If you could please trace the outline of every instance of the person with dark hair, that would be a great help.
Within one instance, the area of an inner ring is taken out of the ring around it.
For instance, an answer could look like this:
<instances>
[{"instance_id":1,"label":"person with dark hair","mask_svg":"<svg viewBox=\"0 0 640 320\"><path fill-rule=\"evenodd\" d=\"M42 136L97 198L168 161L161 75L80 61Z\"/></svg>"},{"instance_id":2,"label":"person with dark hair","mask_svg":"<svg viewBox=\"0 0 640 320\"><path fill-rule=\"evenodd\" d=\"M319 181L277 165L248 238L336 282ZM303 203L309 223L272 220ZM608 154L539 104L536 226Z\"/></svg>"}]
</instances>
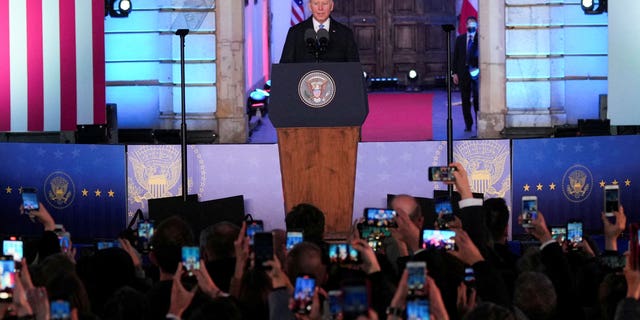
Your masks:
<instances>
[{"instance_id":1,"label":"person with dark hair","mask_svg":"<svg viewBox=\"0 0 640 320\"><path fill-rule=\"evenodd\" d=\"M474 122L471 111L471 98L473 95L473 105L476 116L479 110L479 81L478 36L477 32L478 26L477 17L469 16L466 21L467 27L467 32L458 36L455 43L453 62L453 82L460 87L462 106L465 124L465 131L470 131Z\"/></svg>"},{"instance_id":2,"label":"person with dark hair","mask_svg":"<svg viewBox=\"0 0 640 320\"><path fill-rule=\"evenodd\" d=\"M303 203L295 206L286 216L285 221L287 230L303 230L303 234L304 240L318 244L323 242L325 223L325 214L319 209L311 204Z\"/></svg>"},{"instance_id":3,"label":"person with dark hair","mask_svg":"<svg viewBox=\"0 0 640 320\"><path fill-rule=\"evenodd\" d=\"M240 229L237 225L227 221L223 221L210 226L204 229L200 234L200 244L202 256L209 274L211 275L213 281L225 292L229 292L229 285L234 272L234 268L236 261L234 247L234 242L238 236Z\"/></svg>"},{"instance_id":4,"label":"person with dark hair","mask_svg":"<svg viewBox=\"0 0 640 320\"><path fill-rule=\"evenodd\" d=\"M498 269L501 274L509 293L513 292L514 284L517 274L516 264L519 257L510 250L507 242L510 213L506 201L502 198L491 198L485 200L483 204L485 211L485 222L490 235L494 255L492 255L494 266Z\"/></svg>"},{"instance_id":5,"label":"person with dark hair","mask_svg":"<svg viewBox=\"0 0 640 320\"><path fill-rule=\"evenodd\" d=\"M529 320L542 320L551 319L554 315L556 310L557 300L556 292L552 283L547 276L542 273L532 272L525 272L517 277L515 288L514 297L514 305L518 310L523 312Z\"/></svg>"}]
</instances>

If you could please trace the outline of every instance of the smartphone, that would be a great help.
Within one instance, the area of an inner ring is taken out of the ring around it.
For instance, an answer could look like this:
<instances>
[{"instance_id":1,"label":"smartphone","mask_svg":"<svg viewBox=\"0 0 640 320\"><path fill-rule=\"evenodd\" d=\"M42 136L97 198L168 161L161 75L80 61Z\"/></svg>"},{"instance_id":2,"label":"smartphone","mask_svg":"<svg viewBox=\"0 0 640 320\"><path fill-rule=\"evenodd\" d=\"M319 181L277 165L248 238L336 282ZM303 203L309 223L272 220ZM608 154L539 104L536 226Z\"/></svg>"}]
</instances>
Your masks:
<instances>
[{"instance_id":1,"label":"smartphone","mask_svg":"<svg viewBox=\"0 0 640 320\"><path fill-rule=\"evenodd\" d=\"M68 301L60 300L54 300L56 301L51 301L50 308L50 316L52 320L54 319L63 320L71 319L71 311L70 304Z\"/></svg>"},{"instance_id":2,"label":"smartphone","mask_svg":"<svg viewBox=\"0 0 640 320\"><path fill-rule=\"evenodd\" d=\"M309 314L311 310L313 297L315 290L316 283L314 278L307 275L303 276L297 277L294 291L294 295L293 312L300 314Z\"/></svg>"},{"instance_id":3,"label":"smartphone","mask_svg":"<svg viewBox=\"0 0 640 320\"><path fill-rule=\"evenodd\" d=\"M551 227L551 234L553 239L561 243L565 241L567 238L567 228L565 227Z\"/></svg>"},{"instance_id":4,"label":"smartphone","mask_svg":"<svg viewBox=\"0 0 640 320\"><path fill-rule=\"evenodd\" d=\"M11 302L13 298L13 292L15 284L16 279L16 275L15 262L12 256L2 255L4 256L0 256L0 301Z\"/></svg>"},{"instance_id":5,"label":"smartphone","mask_svg":"<svg viewBox=\"0 0 640 320\"><path fill-rule=\"evenodd\" d=\"M574 247L579 243L582 242L583 236L583 227L582 222L574 221L567 223L567 238Z\"/></svg>"},{"instance_id":6,"label":"smartphone","mask_svg":"<svg viewBox=\"0 0 640 320\"><path fill-rule=\"evenodd\" d=\"M70 233L65 231L66 232L62 232L58 233L59 244L62 252L68 252L71 248Z\"/></svg>"},{"instance_id":7,"label":"smartphone","mask_svg":"<svg viewBox=\"0 0 640 320\"><path fill-rule=\"evenodd\" d=\"M351 284L346 284L342 286L343 296L343 313L345 319L355 319L359 316L368 314L369 304L369 295L367 286L364 284L353 283Z\"/></svg>"},{"instance_id":8,"label":"smartphone","mask_svg":"<svg viewBox=\"0 0 640 320\"><path fill-rule=\"evenodd\" d=\"M443 166L436 166L434 167L429 167L428 170L428 180L431 181L455 181L455 177L452 172L455 172L455 167Z\"/></svg>"},{"instance_id":9,"label":"smartphone","mask_svg":"<svg viewBox=\"0 0 640 320\"><path fill-rule=\"evenodd\" d=\"M422 233L422 249L428 249L433 248L437 249L454 250L455 248L455 242L454 238L456 234L455 231L449 230L442 230L424 229Z\"/></svg>"},{"instance_id":10,"label":"smartphone","mask_svg":"<svg viewBox=\"0 0 640 320\"><path fill-rule=\"evenodd\" d=\"M23 188L22 191L22 195L23 209L26 211L37 210L35 211L39 210L39 202L37 196L36 189L34 188Z\"/></svg>"},{"instance_id":11,"label":"smartphone","mask_svg":"<svg viewBox=\"0 0 640 320\"><path fill-rule=\"evenodd\" d=\"M453 207L449 197L434 197L434 207L437 220L438 227L441 229L448 229L448 222L452 221L454 216L453 215Z\"/></svg>"},{"instance_id":12,"label":"smartphone","mask_svg":"<svg viewBox=\"0 0 640 320\"><path fill-rule=\"evenodd\" d=\"M253 248L254 256L254 264L256 268L261 269L266 269L263 265L264 262L274 259L274 255L273 234L270 232L258 232L254 234L254 244Z\"/></svg>"},{"instance_id":13,"label":"smartphone","mask_svg":"<svg viewBox=\"0 0 640 320\"><path fill-rule=\"evenodd\" d=\"M368 226L380 227L391 228L397 228L397 224L396 219L397 214L395 210L391 209L377 208L366 208L364 214L365 219Z\"/></svg>"},{"instance_id":14,"label":"smartphone","mask_svg":"<svg viewBox=\"0 0 640 320\"><path fill-rule=\"evenodd\" d=\"M200 248L195 246L183 246L182 249L182 261L183 265L190 276L193 275L193 270L200 270Z\"/></svg>"},{"instance_id":15,"label":"smartphone","mask_svg":"<svg viewBox=\"0 0 640 320\"><path fill-rule=\"evenodd\" d=\"M537 196L522 196L522 226L525 228L532 228L531 221L537 218L538 207Z\"/></svg>"},{"instance_id":16,"label":"smartphone","mask_svg":"<svg viewBox=\"0 0 640 320\"><path fill-rule=\"evenodd\" d=\"M639 239L640 225L637 223L631 223L629 226L629 258L628 258L630 265L631 270L638 270L640 264L639 260L640 252L640 243Z\"/></svg>"},{"instance_id":17,"label":"smartphone","mask_svg":"<svg viewBox=\"0 0 640 320\"><path fill-rule=\"evenodd\" d=\"M301 231L287 231L286 238L286 250L288 251L292 249L293 249L293 247L299 243L303 242L303 232Z\"/></svg>"},{"instance_id":18,"label":"smartphone","mask_svg":"<svg viewBox=\"0 0 640 320\"><path fill-rule=\"evenodd\" d=\"M333 243L329 243L329 256L330 262L340 265L344 265L357 264L361 261L359 252L348 243L346 242L335 242Z\"/></svg>"},{"instance_id":19,"label":"smartphone","mask_svg":"<svg viewBox=\"0 0 640 320\"><path fill-rule=\"evenodd\" d=\"M97 250L102 250L110 248L117 248L121 247L119 241L117 240L102 240L96 242L96 246Z\"/></svg>"},{"instance_id":20,"label":"smartphone","mask_svg":"<svg viewBox=\"0 0 640 320\"><path fill-rule=\"evenodd\" d=\"M406 309L407 315L407 320L426 320L430 319L429 306L429 300L425 298L420 298L416 299L412 299L407 301L407 305Z\"/></svg>"},{"instance_id":21,"label":"smartphone","mask_svg":"<svg viewBox=\"0 0 640 320\"><path fill-rule=\"evenodd\" d=\"M247 222L246 225L246 234L249 238L249 243L251 247L254 243L254 234L259 232L263 232L264 230L264 225L262 220L252 220L254 221Z\"/></svg>"},{"instance_id":22,"label":"smartphone","mask_svg":"<svg viewBox=\"0 0 640 320\"><path fill-rule=\"evenodd\" d=\"M151 220L146 220L138 222L138 231L137 229L138 237L138 244L140 251L144 253L148 253L152 249L150 243L152 237L154 233L154 222Z\"/></svg>"},{"instance_id":23,"label":"smartphone","mask_svg":"<svg viewBox=\"0 0 640 320\"><path fill-rule=\"evenodd\" d=\"M406 267L408 274L407 282L408 288L408 297L422 297L426 296L426 287L425 289L426 280L425 276L426 272L426 262L422 261L411 261L406 263Z\"/></svg>"},{"instance_id":24,"label":"smartphone","mask_svg":"<svg viewBox=\"0 0 640 320\"><path fill-rule=\"evenodd\" d=\"M3 256L12 256L16 264L17 268L21 262L24 255L23 252L23 241L17 237L13 236L7 238L3 240Z\"/></svg>"},{"instance_id":25,"label":"smartphone","mask_svg":"<svg viewBox=\"0 0 640 320\"><path fill-rule=\"evenodd\" d=\"M389 237L391 237L391 233L389 229L385 227L380 227L370 226L365 223L359 223L356 225L360 235L360 238L363 239L369 238L382 239Z\"/></svg>"},{"instance_id":26,"label":"smartphone","mask_svg":"<svg viewBox=\"0 0 640 320\"><path fill-rule=\"evenodd\" d=\"M475 276L474 269L471 267L466 267L465 269L464 282L468 289L476 287L475 286L476 279Z\"/></svg>"},{"instance_id":27,"label":"smartphone","mask_svg":"<svg viewBox=\"0 0 640 320\"><path fill-rule=\"evenodd\" d=\"M604 190L604 209L606 217L613 217L615 212L619 210L619 185L605 185Z\"/></svg>"},{"instance_id":28,"label":"smartphone","mask_svg":"<svg viewBox=\"0 0 640 320\"><path fill-rule=\"evenodd\" d=\"M332 290L327 293L328 297L329 304L329 308L332 319L335 319L340 318L343 312L343 292L340 290Z\"/></svg>"}]
</instances>

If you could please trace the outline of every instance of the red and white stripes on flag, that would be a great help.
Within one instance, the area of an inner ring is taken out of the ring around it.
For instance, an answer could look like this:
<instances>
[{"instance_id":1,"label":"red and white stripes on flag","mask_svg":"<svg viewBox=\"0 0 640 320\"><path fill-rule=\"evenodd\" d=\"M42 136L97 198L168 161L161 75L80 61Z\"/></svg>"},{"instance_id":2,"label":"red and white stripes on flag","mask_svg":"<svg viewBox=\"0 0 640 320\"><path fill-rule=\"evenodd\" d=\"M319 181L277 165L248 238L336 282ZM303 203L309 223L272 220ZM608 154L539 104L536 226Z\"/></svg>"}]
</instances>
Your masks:
<instances>
[{"instance_id":1,"label":"red and white stripes on flag","mask_svg":"<svg viewBox=\"0 0 640 320\"><path fill-rule=\"evenodd\" d=\"M477 18L478 14L478 0L462 0L461 8L459 13L458 34L462 34L466 33L466 22L468 17L472 16Z\"/></svg>"},{"instance_id":2,"label":"red and white stripes on flag","mask_svg":"<svg viewBox=\"0 0 640 320\"><path fill-rule=\"evenodd\" d=\"M305 13L304 9L303 0L290 0L292 1L291 6L291 26L293 26L305 20Z\"/></svg>"},{"instance_id":3,"label":"red and white stripes on flag","mask_svg":"<svg viewBox=\"0 0 640 320\"><path fill-rule=\"evenodd\" d=\"M14 132L76 130L76 124L105 124L105 68L104 35L104 0L0 0L0 131L10 131Z\"/></svg>"}]
</instances>

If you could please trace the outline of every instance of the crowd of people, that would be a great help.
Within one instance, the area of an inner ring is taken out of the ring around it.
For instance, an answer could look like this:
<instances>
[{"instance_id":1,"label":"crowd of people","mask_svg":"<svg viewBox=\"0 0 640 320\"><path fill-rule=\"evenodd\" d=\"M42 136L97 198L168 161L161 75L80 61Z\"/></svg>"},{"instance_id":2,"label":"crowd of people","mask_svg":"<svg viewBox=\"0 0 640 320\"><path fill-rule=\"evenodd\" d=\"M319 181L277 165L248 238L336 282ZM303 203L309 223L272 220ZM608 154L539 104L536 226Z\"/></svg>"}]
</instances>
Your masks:
<instances>
[{"instance_id":1,"label":"crowd of people","mask_svg":"<svg viewBox=\"0 0 640 320\"><path fill-rule=\"evenodd\" d=\"M244 223L240 226L225 221L209 226L196 236L185 221L176 215L161 221L155 229L146 253L138 252L131 237L123 233L118 246L97 250L76 250L79 246L63 251L60 247L55 222L44 206L29 212L45 228L32 252L27 250L16 275L13 299L2 303L2 316L6 319L54 319L49 305L60 300L69 302L71 319L416 319L640 319L640 272L629 267L619 268L603 262L624 256L618 250L617 241L627 224L622 206L615 214L615 220L603 215L604 251L589 243L587 236L575 249L553 238L545 223L544 213L539 212L526 231L540 243L522 253L511 251L506 239L510 213L503 199L473 199L465 168L453 162L456 188L461 198L453 218L445 225L455 233L453 248L422 248L422 229L435 229L440 224L426 225L423 213L415 198L407 195L396 196L390 204L397 214L389 235L375 251L366 239L362 239L356 225L346 241L351 249L357 251L357 263L344 264L330 259L331 242L324 237L324 213L309 203L296 206L285 217L287 230L302 231L304 241L288 249L284 230L272 230L273 254L264 263L257 260ZM192 262L187 273L182 256L182 247L200 247L200 269ZM416 281L422 289L419 297L412 294ZM418 262L424 269L411 269Z\"/></svg>"}]
</instances>

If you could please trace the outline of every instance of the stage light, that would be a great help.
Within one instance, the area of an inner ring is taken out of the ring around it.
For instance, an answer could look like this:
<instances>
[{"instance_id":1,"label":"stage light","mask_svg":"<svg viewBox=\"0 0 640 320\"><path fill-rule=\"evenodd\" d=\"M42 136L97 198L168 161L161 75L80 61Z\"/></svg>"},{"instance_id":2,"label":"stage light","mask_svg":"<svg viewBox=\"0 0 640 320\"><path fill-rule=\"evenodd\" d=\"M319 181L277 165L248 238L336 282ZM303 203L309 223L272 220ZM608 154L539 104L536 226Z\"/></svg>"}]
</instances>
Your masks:
<instances>
[{"instance_id":1,"label":"stage light","mask_svg":"<svg viewBox=\"0 0 640 320\"><path fill-rule=\"evenodd\" d=\"M260 112L260 118L268 112L268 100L270 93L264 90L260 89L256 89L250 93L247 102L247 111L249 122L251 122L251 117L256 116L258 111Z\"/></svg>"},{"instance_id":2,"label":"stage light","mask_svg":"<svg viewBox=\"0 0 640 320\"><path fill-rule=\"evenodd\" d=\"M421 91L420 85L419 82L419 75L417 71L413 69L411 69L407 74L407 80L406 91Z\"/></svg>"},{"instance_id":3,"label":"stage light","mask_svg":"<svg viewBox=\"0 0 640 320\"><path fill-rule=\"evenodd\" d=\"M115 18L123 18L128 16L132 9L132 5L131 0L109 0L105 0L106 7L106 11L105 16L108 15ZM116 5L116 1L118 1L117 7Z\"/></svg>"},{"instance_id":4,"label":"stage light","mask_svg":"<svg viewBox=\"0 0 640 320\"><path fill-rule=\"evenodd\" d=\"M265 91L270 93L271 87L271 80L267 80L264 85L263 88Z\"/></svg>"},{"instance_id":5,"label":"stage light","mask_svg":"<svg viewBox=\"0 0 640 320\"><path fill-rule=\"evenodd\" d=\"M584 13L589 15L594 14L602 14L603 12L607 12L607 0L581 0L581 6Z\"/></svg>"}]
</instances>

